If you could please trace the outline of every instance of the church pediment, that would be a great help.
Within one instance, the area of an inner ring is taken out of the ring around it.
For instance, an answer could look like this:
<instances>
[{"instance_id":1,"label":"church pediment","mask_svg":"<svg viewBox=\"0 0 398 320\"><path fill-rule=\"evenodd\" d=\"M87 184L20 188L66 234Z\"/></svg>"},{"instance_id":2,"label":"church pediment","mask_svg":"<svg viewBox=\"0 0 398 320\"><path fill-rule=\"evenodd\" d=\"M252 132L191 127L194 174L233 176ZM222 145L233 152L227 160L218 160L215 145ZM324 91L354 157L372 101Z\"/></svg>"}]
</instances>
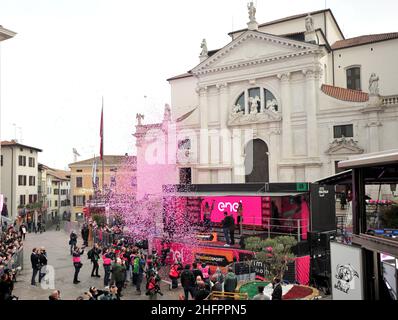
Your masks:
<instances>
[{"instance_id":1,"label":"church pediment","mask_svg":"<svg viewBox=\"0 0 398 320\"><path fill-rule=\"evenodd\" d=\"M239 37L220 50L215 54L205 60L192 70L192 74L201 74L211 72L223 71L246 66L275 61L291 57L322 52L323 49L317 45L297 41L256 31L247 31Z\"/></svg>"},{"instance_id":2,"label":"church pediment","mask_svg":"<svg viewBox=\"0 0 398 320\"><path fill-rule=\"evenodd\" d=\"M326 154L331 155L345 155L356 154L360 154L364 153L364 149L363 149L358 146L358 142L351 138L346 138L344 137L339 139L335 139L330 145L327 151L326 150Z\"/></svg>"}]
</instances>

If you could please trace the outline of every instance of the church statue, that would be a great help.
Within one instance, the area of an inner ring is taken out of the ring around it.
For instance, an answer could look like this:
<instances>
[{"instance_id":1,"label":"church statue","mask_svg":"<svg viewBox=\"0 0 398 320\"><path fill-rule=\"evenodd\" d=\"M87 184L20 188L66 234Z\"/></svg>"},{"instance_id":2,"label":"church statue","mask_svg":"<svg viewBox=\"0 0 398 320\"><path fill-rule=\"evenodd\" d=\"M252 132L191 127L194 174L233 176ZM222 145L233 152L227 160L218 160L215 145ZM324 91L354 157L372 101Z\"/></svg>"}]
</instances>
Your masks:
<instances>
[{"instance_id":1,"label":"church statue","mask_svg":"<svg viewBox=\"0 0 398 320\"><path fill-rule=\"evenodd\" d=\"M165 104L164 115L164 121L170 121L171 119L171 110L169 105L167 104Z\"/></svg>"},{"instance_id":2,"label":"church statue","mask_svg":"<svg viewBox=\"0 0 398 320\"><path fill-rule=\"evenodd\" d=\"M256 20L255 16L256 12L256 9L253 3L254 2L249 2L247 6L249 11L249 16L250 22L255 22Z\"/></svg>"},{"instance_id":3,"label":"church statue","mask_svg":"<svg viewBox=\"0 0 398 320\"><path fill-rule=\"evenodd\" d=\"M203 39L201 45L202 50L200 56L208 56L208 51L206 39Z\"/></svg>"},{"instance_id":4,"label":"church statue","mask_svg":"<svg viewBox=\"0 0 398 320\"><path fill-rule=\"evenodd\" d=\"M276 112L277 110L276 111L277 106L277 102L276 99L271 99L273 100L268 100L266 103L266 110L270 110Z\"/></svg>"},{"instance_id":5,"label":"church statue","mask_svg":"<svg viewBox=\"0 0 398 320\"><path fill-rule=\"evenodd\" d=\"M142 114L137 113L136 115L136 119L138 123L137 125L139 126L143 124L140 122L144 119L144 115Z\"/></svg>"},{"instance_id":6,"label":"church statue","mask_svg":"<svg viewBox=\"0 0 398 320\"><path fill-rule=\"evenodd\" d=\"M239 103L233 107L233 112L234 114L238 114L242 112L243 111L242 108Z\"/></svg>"},{"instance_id":7,"label":"church statue","mask_svg":"<svg viewBox=\"0 0 398 320\"><path fill-rule=\"evenodd\" d=\"M314 31L314 22L313 18L309 13L305 20L305 25L307 33L308 32L310 32Z\"/></svg>"},{"instance_id":8,"label":"church statue","mask_svg":"<svg viewBox=\"0 0 398 320\"><path fill-rule=\"evenodd\" d=\"M379 77L374 73L372 73L370 78L369 81L369 91L370 95L379 95L379 86L378 81L379 83Z\"/></svg>"},{"instance_id":9,"label":"church statue","mask_svg":"<svg viewBox=\"0 0 398 320\"><path fill-rule=\"evenodd\" d=\"M257 106L258 108L257 100L256 98L250 97L249 101L250 113L250 114L254 114L258 113L258 109Z\"/></svg>"}]
</instances>

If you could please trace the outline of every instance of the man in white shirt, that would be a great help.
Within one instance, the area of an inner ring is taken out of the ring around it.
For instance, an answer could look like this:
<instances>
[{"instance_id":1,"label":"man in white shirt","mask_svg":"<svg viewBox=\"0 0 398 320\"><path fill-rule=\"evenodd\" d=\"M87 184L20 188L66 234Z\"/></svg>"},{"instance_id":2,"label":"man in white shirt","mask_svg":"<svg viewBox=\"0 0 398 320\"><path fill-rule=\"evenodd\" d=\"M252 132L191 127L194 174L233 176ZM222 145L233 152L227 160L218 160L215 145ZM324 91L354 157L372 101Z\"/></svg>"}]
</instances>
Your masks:
<instances>
[{"instance_id":1,"label":"man in white shirt","mask_svg":"<svg viewBox=\"0 0 398 320\"><path fill-rule=\"evenodd\" d=\"M253 297L253 300L270 300L270 297L264 294L264 286L259 286L258 289L258 294Z\"/></svg>"}]
</instances>

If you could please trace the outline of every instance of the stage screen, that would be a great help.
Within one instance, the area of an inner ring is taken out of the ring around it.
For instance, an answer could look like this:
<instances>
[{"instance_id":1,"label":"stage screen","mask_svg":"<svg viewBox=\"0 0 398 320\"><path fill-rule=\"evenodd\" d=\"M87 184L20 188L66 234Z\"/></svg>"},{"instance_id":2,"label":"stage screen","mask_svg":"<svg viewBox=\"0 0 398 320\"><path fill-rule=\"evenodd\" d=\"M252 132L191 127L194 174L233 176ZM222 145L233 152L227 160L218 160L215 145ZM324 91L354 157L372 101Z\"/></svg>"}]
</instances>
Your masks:
<instances>
[{"instance_id":1,"label":"stage screen","mask_svg":"<svg viewBox=\"0 0 398 320\"><path fill-rule=\"evenodd\" d=\"M224 218L224 212L232 213L236 224L237 222L237 209L240 201L242 202L243 212L243 224L262 226L262 210L261 197L255 196L250 197L244 196L216 196L214 197L206 197L202 198L201 207L201 220L203 220L203 215L206 203L208 203L210 209L212 209L211 214L211 221L217 223L221 222Z\"/></svg>"}]
</instances>

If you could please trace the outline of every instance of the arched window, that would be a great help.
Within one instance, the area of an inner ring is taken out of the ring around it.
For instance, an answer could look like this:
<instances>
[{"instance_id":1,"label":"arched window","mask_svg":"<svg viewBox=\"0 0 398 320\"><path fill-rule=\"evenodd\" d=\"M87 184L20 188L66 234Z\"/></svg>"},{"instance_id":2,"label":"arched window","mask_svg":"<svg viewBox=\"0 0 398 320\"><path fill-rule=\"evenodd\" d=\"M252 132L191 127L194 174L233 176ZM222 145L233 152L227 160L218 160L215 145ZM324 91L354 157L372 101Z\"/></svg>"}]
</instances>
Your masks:
<instances>
[{"instance_id":1,"label":"arched window","mask_svg":"<svg viewBox=\"0 0 398 320\"><path fill-rule=\"evenodd\" d=\"M358 90L360 91L361 89L361 71L359 66L353 66L355 67L350 67L346 69L347 89Z\"/></svg>"},{"instance_id":2,"label":"arched window","mask_svg":"<svg viewBox=\"0 0 398 320\"><path fill-rule=\"evenodd\" d=\"M278 104L276 99L274 95L269 90L258 87L254 87L256 88L251 88L246 91L239 96L235 103L234 108L234 113L248 114L253 113L260 113L266 110L278 111ZM247 102L247 111L246 108L246 100Z\"/></svg>"}]
</instances>

